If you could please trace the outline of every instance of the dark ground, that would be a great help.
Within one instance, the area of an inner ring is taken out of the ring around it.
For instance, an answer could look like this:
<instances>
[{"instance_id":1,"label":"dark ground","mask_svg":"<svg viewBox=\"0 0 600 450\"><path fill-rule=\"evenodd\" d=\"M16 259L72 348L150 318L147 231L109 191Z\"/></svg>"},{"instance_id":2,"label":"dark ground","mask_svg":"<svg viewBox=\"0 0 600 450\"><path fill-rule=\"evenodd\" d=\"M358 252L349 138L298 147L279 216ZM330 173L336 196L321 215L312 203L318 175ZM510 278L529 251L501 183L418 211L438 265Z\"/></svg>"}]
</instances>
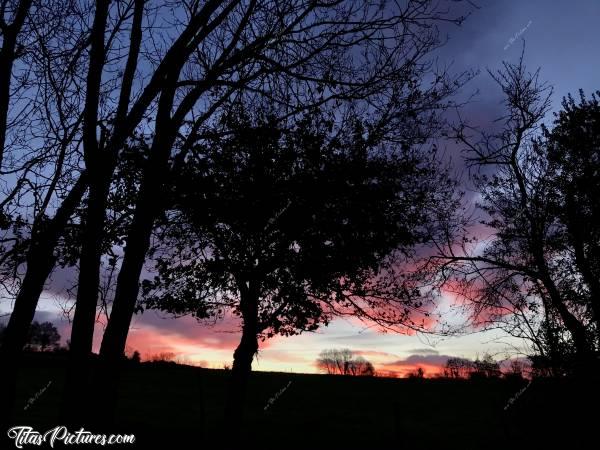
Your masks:
<instances>
[{"instance_id":1,"label":"dark ground","mask_svg":"<svg viewBox=\"0 0 600 450\"><path fill-rule=\"evenodd\" d=\"M504 411L507 401L527 383L499 380L472 381L435 379L415 380L256 372L252 374L247 404L245 429L241 431L230 425L223 431L217 431L223 411L228 372L163 363L127 365L122 375L118 411L114 432L135 433L138 448L232 448L233 437L243 436L243 442L260 449L317 448L367 449L376 448L423 449L558 448L595 448L599 442L598 383L593 381L535 380L508 410ZM58 425L57 412L64 371L64 357L50 354L28 355L20 375L17 396L16 422L43 432ZM291 381L289 387L264 410L271 398ZM597 444L586 445L598 436ZM15 448L10 440L7 448ZM103 401L94 397L93 402Z\"/></svg>"}]
</instances>

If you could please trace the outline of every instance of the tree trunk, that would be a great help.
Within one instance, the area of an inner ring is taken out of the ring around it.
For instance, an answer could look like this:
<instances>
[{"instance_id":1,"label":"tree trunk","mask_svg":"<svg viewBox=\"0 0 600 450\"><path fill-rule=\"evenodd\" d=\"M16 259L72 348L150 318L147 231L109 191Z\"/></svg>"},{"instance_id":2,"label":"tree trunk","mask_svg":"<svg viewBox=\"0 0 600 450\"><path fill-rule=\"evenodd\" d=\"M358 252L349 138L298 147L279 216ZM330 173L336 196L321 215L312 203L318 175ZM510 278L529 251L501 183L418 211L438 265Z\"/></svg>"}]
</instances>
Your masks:
<instances>
[{"instance_id":1,"label":"tree trunk","mask_svg":"<svg viewBox=\"0 0 600 450\"><path fill-rule=\"evenodd\" d=\"M83 233L75 313L73 320L71 335L71 345L67 370L66 381L62 399L60 416L65 424L73 426L83 424L88 414L86 406L91 404L86 401L86 391L89 383L92 346L97 307L98 294L100 281L100 270L107 198L110 185L110 177L105 177L90 184L89 196Z\"/></svg>"},{"instance_id":2,"label":"tree trunk","mask_svg":"<svg viewBox=\"0 0 600 450\"><path fill-rule=\"evenodd\" d=\"M133 218L128 234L122 265L117 278L117 284L110 317L102 341L100 351L100 368L97 374L100 378L94 381L94 389L99 389L104 400L97 410L99 423L109 424L112 422L116 405L116 390L119 377L119 368L123 357L129 329L135 308L139 291L139 279L148 249L155 220L162 207L160 199L164 179L169 176L169 157L174 138L174 133L157 129L149 159L144 171Z\"/></svg>"},{"instance_id":3,"label":"tree trunk","mask_svg":"<svg viewBox=\"0 0 600 450\"><path fill-rule=\"evenodd\" d=\"M32 0L21 0L16 7L16 12L13 23L4 25L2 32L3 39L0 51L0 169L2 168L5 146L8 116L8 111L10 103L10 95L12 72L14 62L17 57L16 48L18 35L21 31L26 17L31 7Z\"/></svg>"},{"instance_id":4,"label":"tree trunk","mask_svg":"<svg viewBox=\"0 0 600 450\"><path fill-rule=\"evenodd\" d=\"M48 246L45 242L39 242L30 249L27 258L27 271L20 290L15 300L14 307L4 334L0 355L2 369L0 371L0 385L2 390L1 413L1 424L3 425L9 422L12 415L15 399L16 377L21 359L22 351L27 341L28 332L35 313L36 308L46 280L53 268L56 261L53 251L53 247Z\"/></svg>"},{"instance_id":5,"label":"tree trunk","mask_svg":"<svg viewBox=\"0 0 600 450\"><path fill-rule=\"evenodd\" d=\"M550 301L552 306L558 313L565 326L571 335L574 343L577 356L578 364L584 369L592 361L593 355L593 349L586 328L569 310L563 301L561 295L547 271L542 271L542 282L547 289Z\"/></svg>"},{"instance_id":6,"label":"tree trunk","mask_svg":"<svg viewBox=\"0 0 600 450\"><path fill-rule=\"evenodd\" d=\"M576 348L577 358L580 362L590 361L592 347L588 339L585 327L581 321L569 311L560 292L550 274L545 255L545 248L544 229L535 216L529 212L529 197L523 175L517 157L523 137L523 130L519 129L511 155L510 165L517 182L520 194L521 209L529 221L529 249L540 276L540 280L546 289L552 306L558 313L565 326L572 336Z\"/></svg>"},{"instance_id":7,"label":"tree trunk","mask_svg":"<svg viewBox=\"0 0 600 450\"><path fill-rule=\"evenodd\" d=\"M14 303L14 307L0 348L0 357L2 369L0 373L0 387L3 399L0 403L0 412L2 423L9 423L14 405L14 397L17 371L23 348L26 344L28 332L36 310L38 302L46 281L56 262L54 251L58 241L68 221L76 207L80 202L86 188L87 176L83 173L60 206L54 218L34 228L39 228L32 233L32 241L26 258L27 270L20 289Z\"/></svg>"},{"instance_id":8,"label":"tree trunk","mask_svg":"<svg viewBox=\"0 0 600 450\"><path fill-rule=\"evenodd\" d=\"M117 163L117 151L127 135L122 131L127 128L127 114L141 41L144 0L135 0L135 4L131 32L131 41L115 119L116 121L113 139L105 149L99 148L96 135L98 101L102 70L105 60L104 38L108 12L109 2L98 2L94 20L93 37L87 83L84 150L86 155L86 164L92 178L83 234L76 305L71 337L70 361L67 374L67 388L64 390L61 415L67 423L89 416L86 406L91 402L81 402L86 396L90 375L90 357L92 350L95 319L99 288L103 238L105 234L106 210L112 177Z\"/></svg>"},{"instance_id":9,"label":"tree trunk","mask_svg":"<svg viewBox=\"0 0 600 450\"><path fill-rule=\"evenodd\" d=\"M143 196L138 203L132 225L128 237L123 262L117 280L117 285L110 317L102 341L100 351L100 368L98 373L99 377L94 383L94 388L100 388L103 400L99 413L98 419L100 423L110 424L113 420L114 410L116 406L116 391L119 375L119 366L123 357L128 333L137 300L139 288L139 279L149 245L152 228L155 216L155 210L149 199L149 195L139 194Z\"/></svg>"},{"instance_id":10,"label":"tree trunk","mask_svg":"<svg viewBox=\"0 0 600 450\"><path fill-rule=\"evenodd\" d=\"M240 307L242 314L243 324L241 341L234 353L233 363L229 388L226 404L224 421L225 429L241 430L243 423L243 414L248 382L251 372L251 368L254 357L258 350L258 297L252 286L240 286L240 292L241 298Z\"/></svg>"},{"instance_id":11,"label":"tree trunk","mask_svg":"<svg viewBox=\"0 0 600 450\"><path fill-rule=\"evenodd\" d=\"M585 250L585 240L582 221L577 212L576 203L571 192L566 201L567 225L567 229L570 235L570 239L574 249L576 263L582 276L590 291L590 305L592 310L594 322L596 323L596 335L600 344L600 281L592 269L593 263L591 264Z\"/></svg>"},{"instance_id":12,"label":"tree trunk","mask_svg":"<svg viewBox=\"0 0 600 450\"><path fill-rule=\"evenodd\" d=\"M169 159L176 137L177 130L170 115L172 110L176 90L175 84L182 66L177 66L165 81L158 103L156 118L155 133L149 157L144 168L131 225L128 232L122 265L118 275L116 289L109 320L100 347L100 366L95 376L100 377L93 380L94 389L103 400L95 410L97 423L107 425L113 422L117 399L117 388L120 375L120 366L123 359L126 342L139 291L139 279L149 246L155 219L163 207L162 192L165 182L171 175L169 168Z\"/></svg>"},{"instance_id":13,"label":"tree trunk","mask_svg":"<svg viewBox=\"0 0 600 450\"><path fill-rule=\"evenodd\" d=\"M571 335L576 349L577 357L579 363L584 365L591 360L592 354L592 348L586 328L582 322L570 311L564 301L560 292L551 276L545 259L544 250L543 239L539 237L539 233L534 233L532 241L532 252L541 282L547 291L551 306L557 311L567 329Z\"/></svg>"},{"instance_id":14,"label":"tree trunk","mask_svg":"<svg viewBox=\"0 0 600 450\"><path fill-rule=\"evenodd\" d=\"M2 168L6 137L8 113L10 98L10 87L13 65L15 56L14 49L16 42L16 37L11 33L2 37L4 40L2 49L0 52L0 168Z\"/></svg>"}]
</instances>

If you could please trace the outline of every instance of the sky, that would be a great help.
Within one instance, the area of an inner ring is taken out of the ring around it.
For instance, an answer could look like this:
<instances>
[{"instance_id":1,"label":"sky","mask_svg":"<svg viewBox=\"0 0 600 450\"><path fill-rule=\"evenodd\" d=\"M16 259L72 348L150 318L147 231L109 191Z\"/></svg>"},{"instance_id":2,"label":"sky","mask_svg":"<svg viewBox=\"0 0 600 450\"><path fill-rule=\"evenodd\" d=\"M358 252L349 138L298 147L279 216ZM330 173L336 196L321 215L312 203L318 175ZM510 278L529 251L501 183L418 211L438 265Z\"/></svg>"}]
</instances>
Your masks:
<instances>
[{"instance_id":1,"label":"sky","mask_svg":"<svg viewBox=\"0 0 600 450\"><path fill-rule=\"evenodd\" d=\"M503 61L517 62L525 40L525 63L530 70L541 68L540 77L554 87L553 110L559 110L561 98L570 92L576 94L580 88L589 93L600 88L600 26L600 0L549 1L545 0L476 0L478 7L460 28L447 29L449 41L439 52L439 62L451 64L452 70L458 72L469 69L481 71L463 90L464 97L479 92L462 113L468 119L484 127L501 114L501 94L485 70L499 70ZM373 362L377 370L404 376L417 367L422 367L428 375L437 374L449 356L474 358L488 352L500 359L509 356L521 343L496 332L475 333L460 337L444 338L427 335L411 335L385 334L357 321L339 319L315 332L292 337L277 337L261 343L261 348L252 368L256 370L312 373L317 372L315 361L320 351L333 348L348 348ZM171 353L180 362L216 368L231 364L232 355L239 339L239 322L231 317L213 326L198 323L191 317L173 319L162 313L150 311L134 317L127 344L127 352L140 351L143 360L160 353ZM51 289L43 293L36 315L38 321L50 320L56 324L64 340L68 338L70 325L62 309L67 302L58 289ZM73 283L74 274L58 270L54 275L55 284L65 286ZM103 328L102 322L96 328L94 350L98 350ZM10 310L9 302L0 305L0 313ZM460 164L459 152L453 151L456 164Z\"/></svg>"}]
</instances>

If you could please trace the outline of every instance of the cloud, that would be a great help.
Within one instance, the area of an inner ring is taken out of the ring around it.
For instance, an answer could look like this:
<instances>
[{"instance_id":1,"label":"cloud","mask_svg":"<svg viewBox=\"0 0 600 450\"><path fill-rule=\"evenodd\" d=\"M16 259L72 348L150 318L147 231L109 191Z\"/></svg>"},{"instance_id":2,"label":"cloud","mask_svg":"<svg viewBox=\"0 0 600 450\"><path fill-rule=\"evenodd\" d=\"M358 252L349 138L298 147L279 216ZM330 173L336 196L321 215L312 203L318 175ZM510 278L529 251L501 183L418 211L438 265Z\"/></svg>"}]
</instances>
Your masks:
<instances>
[{"instance_id":1,"label":"cloud","mask_svg":"<svg viewBox=\"0 0 600 450\"><path fill-rule=\"evenodd\" d=\"M354 354L366 357L372 357L370 356L381 357L394 358L398 358L398 356L392 353L382 351L368 350L357 350L352 352L354 353Z\"/></svg>"},{"instance_id":2,"label":"cloud","mask_svg":"<svg viewBox=\"0 0 600 450\"><path fill-rule=\"evenodd\" d=\"M383 370L387 372L392 372L399 376L404 377L413 372L418 368L422 368L424 371L426 376L431 376L441 374L447 361L452 356L446 355L441 355L436 352L433 354L412 354L406 358L380 364Z\"/></svg>"},{"instance_id":3,"label":"cloud","mask_svg":"<svg viewBox=\"0 0 600 450\"><path fill-rule=\"evenodd\" d=\"M127 345L140 351L144 355L148 355L161 352L171 352L177 355L195 355L204 359L208 359L207 354L217 355L221 358L225 357L229 360L240 339L240 322L237 317L229 316L214 324L203 323L190 316L175 318L153 311L149 311L135 318L128 336ZM264 348L268 348L269 342L260 344Z\"/></svg>"},{"instance_id":4,"label":"cloud","mask_svg":"<svg viewBox=\"0 0 600 450\"><path fill-rule=\"evenodd\" d=\"M431 348L419 348L421 349L417 349L407 350L406 352L411 354L420 355L437 355L440 353L436 350Z\"/></svg>"}]
</instances>

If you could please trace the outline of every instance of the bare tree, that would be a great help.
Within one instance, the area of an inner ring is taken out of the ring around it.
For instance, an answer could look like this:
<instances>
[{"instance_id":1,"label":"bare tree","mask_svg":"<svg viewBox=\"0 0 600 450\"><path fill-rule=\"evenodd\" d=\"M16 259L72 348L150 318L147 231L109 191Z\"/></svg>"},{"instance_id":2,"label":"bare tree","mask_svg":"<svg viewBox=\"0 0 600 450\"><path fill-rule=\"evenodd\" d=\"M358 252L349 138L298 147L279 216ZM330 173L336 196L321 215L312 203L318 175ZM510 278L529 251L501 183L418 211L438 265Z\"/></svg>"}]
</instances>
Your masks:
<instances>
[{"instance_id":1,"label":"bare tree","mask_svg":"<svg viewBox=\"0 0 600 450\"><path fill-rule=\"evenodd\" d=\"M473 361L465 358L454 357L448 359L444 367L444 375L449 378L460 379L464 379L468 378L473 369Z\"/></svg>"},{"instance_id":2,"label":"bare tree","mask_svg":"<svg viewBox=\"0 0 600 450\"><path fill-rule=\"evenodd\" d=\"M358 356L351 361L349 370L351 375L356 376L374 376L375 370L373 364L362 356Z\"/></svg>"},{"instance_id":3,"label":"bare tree","mask_svg":"<svg viewBox=\"0 0 600 450\"><path fill-rule=\"evenodd\" d=\"M373 365L362 356L356 356L350 349L332 349L328 350L324 350L320 353L316 363L317 367L328 374L333 374L359 376L373 376L375 372Z\"/></svg>"},{"instance_id":4,"label":"bare tree","mask_svg":"<svg viewBox=\"0 0 600 450\"><path fill-rule=\"evenodd\" d=\"M333 374L337 373L336 356L336 350L333 349L329 350L325 350L321 351L317 360L317 367L328 374Z\"/></svg>"},{"instance_id":5,"label":"bare tree","mask_svg":"<svg viewBox=\"0 0 600 450\"><path fill-rule=\"evenodd\" d=\"M501 374L500 365L490 354L486 353L481 358L477 357L473 363L473 369L469 374L469 378L474 379L495 379L500 378Z\"/></svg>"},{"instance_id":6,"label":"bare tree","mask_svg":"<svg viewBox=\"0 0 600 450\"><path fill-rule=\"evenodd\" d=\"M411 379L421 380L425 378L425 372L423 368L421 367L417 367L416 369L412 371L408 374L408 378Z\"/></svg>"},{"instance_id":7,"label":"bare tree","mask_svg":"<svg viewBox=\"0 0 600 450\"><path fill-rule=\"evenodd\" d=\"M557 197L557 183L552 175L555 169L545 153L541 122L549 108L551 90L539 80L539 72L527 73L522 58L517 64L504 63L503 69L492 75L504 93L506 109L501 130L486 133L462 123L455 129L457 140L466 146L467 160L472 169L480 169L472 178L480 199L476 217L485 228L486 240L469 234L473 223L452 224L458 228L464 227L465 236L461 243L449 239L438 244L439 254L429 260L437 271L439 285L465 299L473 324L478 327L499 327L512 335L529 339L536 352L560 356L559 343L562 339L573 343L579 362L590 362L595 346L592 332L591 311L578 291L582 274L574 275L566 267L578 267L569 259L571 250L564 245L564 227L553 206Z\"/></svg>"},{"instance_id":8,"label":"bare tree","mask_svg":"<svg viewBox=\"0 0 600 450\"><path fill-rule=\"evenodd\" d=\"M514 358L509 361L509 365L508 369L504 374L504 378L508 379L517 380L522 380L524 377L526 367L525 363L521 360L516 358Z\"/></svg>"}]
</instances>

